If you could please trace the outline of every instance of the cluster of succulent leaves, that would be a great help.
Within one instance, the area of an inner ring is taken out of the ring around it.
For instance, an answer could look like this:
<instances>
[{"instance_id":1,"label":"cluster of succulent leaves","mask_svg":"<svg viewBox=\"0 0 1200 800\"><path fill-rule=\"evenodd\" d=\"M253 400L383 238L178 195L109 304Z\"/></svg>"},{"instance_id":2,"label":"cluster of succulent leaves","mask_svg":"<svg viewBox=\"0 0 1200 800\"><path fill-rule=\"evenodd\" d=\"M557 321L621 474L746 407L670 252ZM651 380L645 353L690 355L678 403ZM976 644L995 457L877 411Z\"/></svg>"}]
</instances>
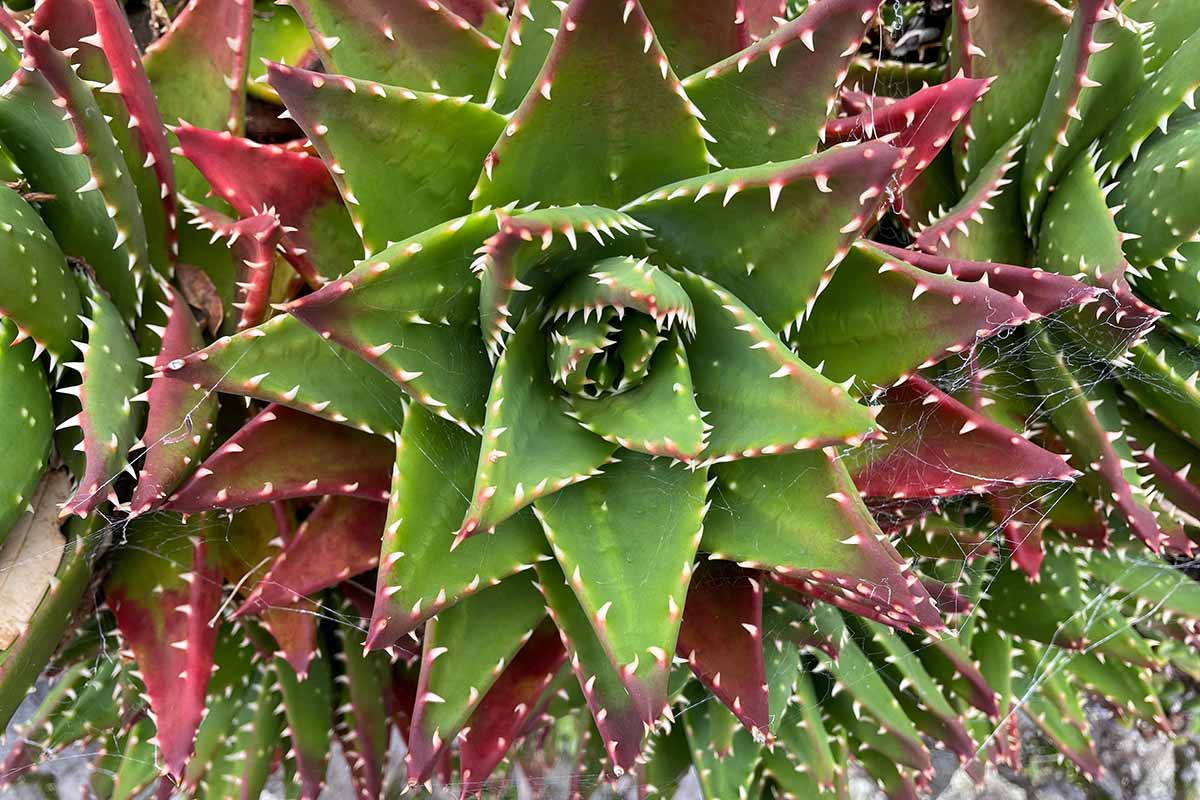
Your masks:
<instances>
[{"instance_id":1,"label":"cluster of succulent leaves","mask_svg":"<svg viewBox=\"0 0 1200 800\"><path fill-rule=\"evenodd\" d=\"M991 764L1019 765L1023 716L1087 778L1100 774L1084 707L1095 699L1136 725L1176 730L1200 671L1200 588L1188 570L1200 529L1200 474L1188 475L1200 444L1200 116L1200 6L1183 0L956 0L937 64L888 62L863 45L901 6L872 0L440 0L205 0L127 12L114 0L42 0L29 12L0 12L0 170L0 440L0 716L7 720L44 673L52 680L3 765L3 781L31 780L61 747L87 742L95 796L256 797L277 772L292 797L317 797L334 749L344 754L356 794L378 798L388 779L500 795L516 765L536 784L555 772L578 794L622 776L644 794L671 794L692 767L706 798L847 796L850 759L899 799L929 788L934 746L949 750L977 780Z\"/></svg>"}]
</instances>

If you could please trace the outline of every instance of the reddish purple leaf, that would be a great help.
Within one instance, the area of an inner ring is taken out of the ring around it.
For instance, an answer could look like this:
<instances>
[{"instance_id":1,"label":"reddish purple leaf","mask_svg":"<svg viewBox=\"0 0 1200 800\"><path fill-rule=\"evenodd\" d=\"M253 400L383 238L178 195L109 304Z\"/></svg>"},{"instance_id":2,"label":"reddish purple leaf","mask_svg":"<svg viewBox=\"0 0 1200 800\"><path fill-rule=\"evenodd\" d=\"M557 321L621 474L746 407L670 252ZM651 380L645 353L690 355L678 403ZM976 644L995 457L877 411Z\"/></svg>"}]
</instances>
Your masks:
<instances>
[{"instance_id":1,"label":"reddish purple leaf","mask_svg":"<svg viewBox=\"0 0 1200 800\"><path fill-rule=\"evenodd\" d=\"M131 546L121 550L106 584L106 596L123 639L132 652L149 698L150 710L157 729L156 739L167 772L179 779L192 751L194 736L206 709L205 697L212 668L218 627L208 622L218 611L221 597L221 576L207 551L205 529L186 526L168 516L158 515L131 523L127 532Z\"/></svg>"},{"instance_id":2,"label":"reddish purple leaf","mask_svg":"<svg viewBox=\"0 0 1200 800\"><path fill-rule=\"evenodd\" d=\"M825 127L826 141L839 142L872 139L897 134L891 144L903 148L912 148L912 152L897 178L898 190L902 192L925 170L950 139L952 133L973 105L985 94L992 80L957 77L945 83L925 88L906 98L884 105L878 105L858 115L830 120Z\"/></svg>"},{"instance_id":3,"label":"reddish purple leaf","mask_svg":"<svg viewBox=\"0 0 1200 800\"><path fill-rule=\"evenodd\" d=\"M142 514L159 504L183 481L207 448L217 411L216 396L180 381L153 380L145 395L148 405L148 418L140 444L144 449L137 485L130 503L131 515ZM168 321L162 333L159 354L151 359L154 369L161 369L173 360L203 347L203 338L193 315L181 297L165 281L160 285L167 301L163 309Z\"/></svg>"},{"instance_id":4,"label":"reddish purple leaf","mask_svg":"<svg viewBox=\"0 0 1200 800\"><path fill-rule=\"evenodd\" d=\"M1094 302L1103 294L1101 290L1066 276L1037 269L996 263L958 260L875 243L878 249L913 266L935 274L947 274L963 282L985 281L990 288L1015 298L1037 317L1048 315L1069 307Z\"/></svg>"},{"instance_id":5,"label":"reddish purple leaf","mask_svg":"<svg viewBox=\"0 0 1200 800\"><path fill-rule=\"evenodd\" d=\"M474 711L464 730L466 736L459 749L463 794L481 791L485 783L539 707L540 700L566 660L567 655L555 626L548 621L542 624L522 647Z\"/></svg>"},{"instance_id":6,"label":"reddish purple leaf","mask_svg":"<svg viewBox=\"0 0 1200 800\"><path fill-rule=\"evenodd\" d=\"M347 270L360 247L337 188L323 163L306 152L273 145L267 145L185 124L175 129L182 154L198 168L218 196L226 201L243 217L254 217L272 208L287 231L281 241L286 258L312 286L316 287ZM246 180L247 175L256 176L253 181Z\"/></svg>"},{"instance_id":7,"label":"reddish purple leaf","mask_svg":"<svg viewBox=\"0 0 1200 800\"><path fill-rule=\"evenodd\" d=\"M230 244L235 260L235 266L239 262L234 306L239 312L236 329L240 331L256 326L267 318L273 275L276 248L280 241L282 230L279 218L273 213L268 212L235 223L229 230Z\"/></svg>"},{"instance_id":8,"label":"reddish purple leaf","mask_svg":"<svg viewBox=\"0 0 1200 800\"><path fill-rule=\"evenodd\" d=\"M261 612L269 607L286 605L377 566L387 507L382 503L351 497L332 495L323 499L272 563L269 569L234 616Z\"/></svg>"},{"instance_id":9,"label":"reddish purple leaf","mask_svg":"<svg viewBox=\"0 0 1200 800\"><path fill-rule=\"evenodd\" d=\"M883 394L883 409L876 420L890 435L880 446L871 445L854 455L852 470L857 488L869 497L935 497L992 491L998 488L1041 482L1070 480L1078 475L1062 458L1039 447L1002 426L983 417L919 377L913 377Z\"/></svg>"},{"instance_id":10,"label":"reddish purple leaf","mask_svg":"<svg viewBox=\"0 0 1200 800\"><path fill-rule=\"evenodd\" d=\"M222 445L171 498L166 506L179 512L194 513L217 508L234 509L275 500L335 494L385 502L388 496L394 447L385 439L279 405L268 406Z\"/></svg>"},{"instance_id":11,"label":"reddish purple leaf","mask_svg":"<svg viewBox=\"0 0 1200 800\"><path fill-rule=\"evenodd\" d=\"M762 615L763 593L761 573L741 568L731 562L709 559L701 562L694 573L689 587L676 649L677 655L687 660L696 676L728 707L749 730L766 734L770 720L766 675L762 647Z\"/></svg>"}]
</instances>

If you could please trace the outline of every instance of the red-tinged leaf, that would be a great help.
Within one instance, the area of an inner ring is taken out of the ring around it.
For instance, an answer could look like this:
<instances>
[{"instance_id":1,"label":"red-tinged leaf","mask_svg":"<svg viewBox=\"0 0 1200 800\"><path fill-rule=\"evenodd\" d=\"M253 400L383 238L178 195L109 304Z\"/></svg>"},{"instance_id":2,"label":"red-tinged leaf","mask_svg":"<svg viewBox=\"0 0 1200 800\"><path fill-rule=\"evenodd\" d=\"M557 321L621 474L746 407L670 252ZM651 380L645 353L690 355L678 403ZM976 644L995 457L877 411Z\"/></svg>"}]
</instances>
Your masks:
<instances>
[{"instance_id":1,"label":"red-tinged leaf","mask_svg":"<svg viewBox=\"0 0 1200 800\"><path fill-rule=\"evenodd\" d=\"M916 218L917 232L913 245L915 249L949 258L1021 264L1029 263L1030 257L1030 244L1020 212L1018 172L1013 170L1020 164L1019 154L1025 143L1028 129L1023 128L999 150L948 210L931 211L927 222Z\"/></svg>"},{"instance_id":2,"label":"red-tinged leaf","mask_svg":"<svg viewBox=\"0 0 1200 800\"><path fill-rule=\"evenodd\" d=\"M307 26L325 68L336 73L420 90L483 97L489 84L500 46L457 14L454 5L425 2L421 0L289 0Z\"/></svg>"},{"instance_id":3,"label":"red-tinged leaf","mask_svg":"<svg viewBox=\"0 0 1200 800\"><path fill-rule=\"evenodd\" d=\"M1078 475L1061 457L1042 449L1017 434L975 412L920 377L913 377L883 394L883 409L876 421L889 432L887 441L870 444L848 456L857 489L871 497L937 497L986 492L1000 488L1071 479Z\"/></svg>"},{"instance_id":4,"label":"red-tinged leaf","mask_svg":"<svg viewBox=\"0 0 1200 800\"><path fill-rule=\"evenodd\" d=\"M544 602L530 573L523 573L509 578L448 608L426 624L420 676L409 737L407 763L409 784L422 783L432 775L440 756L460 734L464 725L508 664L533 634L545 616Z\"/></svg>"},{"instance_id":5,"label":"red-tinged leaf","mask_svg":"<svg viewBox=\"0 0 1200 800\"><path fill-rule=\"evenodd\" d=\"M124 157L125 164L139 195L151 263L161 274L170 274L177 242L177 205L171 156L157 105L142 68L141 58L123 11L114 3L83 0L48 0L38 4L29 26L36 32L48 37L54 47L68 54L80 77L104 88L93 94Z\"/></svg>"},{"instance_id":6,"label":"red-tinged leaf","mask_svg":"<svg viewBox=\"0 0 1200 800\"><path fill-rule=\"evenodd\" d=\"M749 45L750 38L744 0L642 0L642 5L671 64L680 74L689 75L719 61Z\"/></svg>"},{"instance_id":7,"label":"red-tinged leaf","mask_svg":"<svg viewBox=\"0 0 1200 800\"><path fill-rule=\"evenodd\" d=\"M877 249L870 243L861 242L853 246L806 319L789 339L803 360L812 364L824 363L823 376L841 382L853 377L867 386L887 386L923 367L930 366L951 354L962 352L1003 327L1027 323L1034 314L1025 306L982 281L964 282L947 275L935 275Z\"/></svg>"},{"instance_id":8,"label":"red-tinged leaf","mask_svg":"<svg viewBox=\"0 0 1200 800\"><path fill-rule=\"evenodd\" d=\"M936 608L944 615L955 615L967 613L973 608L973 604L965 597L958 592L954 586L931 577L921 576L921 584L934 602Z\"/></svg>"},{"instance_id":9,"label":"red-tinged leaf","mask_svg":"<svg viewBox=\"0 0 1200 800\"><path fill-rule=\"evenodd\" d=\"M275 665L283 701L282 705L287 723L285 746L290 747L284 755L285 776L289 774L301 800L316 800L324 787L334 726L334 712L333 679L329 653L322 649L310 663L308 674L302 678L283 660L277 659Z\"/></svg>"},{"instance_id":10,"label":"red-tinged leaf","mask_svg":"<svg viewBox=\"0 0 1200 800\"><path fill-rule=\"evenodd\" d=\"M284 659L301 680L306 678L312 661L319 653L317 624L320 607L316 601L308 598L302 598L286 607L275 607L264 610L260 616L260 620L278 646L273 655Z\"/></svg>"},{"instance_id":11,"label":"red-tinged leaf","mask_svg":"<svg viewBox=\"0 0 1200 800\"><path fill-rule=\"evenodd\" d=\"M954 637L934 637L909 642L932 673L941 665L948 667L948 672L961 679L961 693L969 703L992 719L999 717L1000 711L997 701L998 694L985 677L972 659L970 652ZM947 671L942 669L936 673L944 676Z\"/></svg>"},{"instance_id":12,"label":"red-tinged leaf","mask_svg":"<svg viewBox=\"0 0 1200 800\"><path fill-rule=\"evenodd\" d=\"M599 732L600 744L610 760L612 772L619 776L634 767L641 752L642 737L645 727L637 706L629 695L618 670L614 668L588 617L556 562L548 561L537 564L538 580L546 600L546 608L559 630L573 670Z\"/></svg>"},{"instance_id":13,"label":"red-tinged leaf","mask_svg":"<svg viewBox=\"0 0 1200 800\"><path fill-rule=\"evenodd\" d=\"M787 0L744 0L743 4L747 22L746 22L751 38L757 40L766 37L779 26L776 20L785 18L787 10Z\"/></svg>"},{"instance_id":14,"label":"red-tinged leaf","mask_svg":"<svg viewBox=\"0 0 1200 800\"><path fill-rule=\"evenodd\" d=\"M539 707L539 702L566 660L567 655L556 627L547 620L534 631L533 635L520 649L474 711L465 729L468 733L460 746L460 768L464 794L479 792L519 735L527 722Z\"/></svg>"},{"instance_id":15,"label":"red-tinged leaf","mask_svg":"<svg viewBox=\"0 0 1200 800\"><path fill-rule=\"evenodd\" d=\"M198 388L254 398L282 405L361 430L386 434L398 430L403 418L404 395L395 391L392 381L372 366L334 342L328 341L290 314L278 314L257 327L218 340L205 349L168 363L160 379L183 380ZM260 372L263 366L270 366L268 371Z\"/></svg>"},{"instance_id":16,"label":"red-tinged leaf","mask_svg":"<svg viewBox=\"0 0 1200 800\"><path fill-rule=\"evenodd\" d=\"M1145 485L1147 479L1139 472L1120 412L1118 390L1105 380L1094 364L1072 362L1045 330L1033 339L1027 355L1038 388L1046 399L1046 406L1057 431L1067 443L1076 461L1088 471L1080 485L1096 504L1114 516L1153 551L1157 553L1167 538L1160 528Z\"/></svg>"},{"instance_id":17,"label":"red-tinged leaf","mask_svg":"<svg viewBox=\"0 0 1200 800\"><path fill-rule=\"evenodd\" d=\"M762 642L762 619L763 591L761 574L726 562L708 559L700 563L690 583L676 650L677 655L687 660L696 676L729 708L748 729L765 734L770 724L767 684Z\"/></svg>"},{"instance_id":18,"label":"red-tinged leaf","mask_svg":"<svg viewBox=\"0 0 1200 800\"><path fill-rule=\"evenodd\" d=\"M626 205L625 212L653 229L655 249L670 264L684 267L716 282L751 307L776 332L798 324L828 283L856 237L873 223L884 200L890 178L903 163L904 153L880 141L837 147L811 157L703 175L660 188ZM796 239L804 239L805 247L794 247Z\"/></svg>"},{"instance_id":19,"label":"red-tinged leaf","mask_svg":"<svg viewBox=\"0 0 1200 800\"><path fill-rule=\"evenodd\" d=\"M146 396L149 412L141 443L144 449L138 474L138 482L130 502L131 513L135 515L145 513L160 503L179 486L207 450L217 411L216 397L202 389L198 389L179 381L156 380L152 382ZM180 296L164 282L160 285L167 301L163 309L168 321L162 333L159 354L153 358L153 368L162 369L167 363L203 347L203 338L193 315Z\"/></svg>"},{"instance_id":20,"label":"red-tinged leaf","mask_svg":"<svg viewBox=\"0 0 1200 800\"><path fill-rule=\"evenodd\" d=\"M506 118L464 97L448 97L441 93L417 93L407 86L394 86L272 64L268 66L268 80L288 108L288 113L304 131L331 170L367 252L375 256L391 245L470 212L469 194L478 177L481 163L504 129Z\"/></svg>"},{"instance_id":21,"label":"red-tinged leaf","mask_svg":"<svg viewBox=\"0 0 1200 800\"><path fill-rule=\"evenodd\" d=\"M221 596L221 577L209 553L205 538L219 534L208 522L186 523L168 514L133 520L126 529L129 544L120 550L106 581L106 596L122 637L133 655L149 698L151 712L157 728L156 738L167 772L178 779L193 748L194 737L205 710L205 697L212 666L218 628L208 623L217 611Z\"/></svg>"},{"instance_id":22,"label":"red-tinged leaf","mask_svg":"<svg viewBox=\"0 0 1200 800\"><path fill-rule=\"evenodd\" d=\"M715 557L787 575L790 585L835 603L853 605L852 610L892 625L922 625L910 586L918 579L904 570L904 563L875 524L833 448L721 464L713 468L718 481L713 490L714 502L706 517L702 547ZM755 537L745 536L745 530L755 530Z\"/></svg>"},{"instance_id":23,"label":"red-tinged leaf","mask_svg":"<svg viewBox=\"0 0 1200 800\"><path fill-rule=\"evenodd\" d=\"M228 229L229 240L238 273L234 281L237 289L234 306L239 312L235 330L241 331L255 326L264 321L268 316L275 260L275 251L283 233L279 218L273 213L265 213L236 222Z\"/></svg>"},{"instance_id":24,"label":"red-tinged leaf","mask_svg":"<svg viewBox=\"0 0 1200 800\"><path fill-rule=\"evenodd\" d=\"M669 669L676 642L688 585L704 525L707 471L633 452L622 452L620 459L604 466L602 474L537 500L534 509L554 553L611 664L645 725L655 726L669 704ZM661 504L664 492L674 498L668 506ZM656 543L651 550L643 546L650 540Z\"/></svg>"},{"instance_id":25,"label":"red-tinged leaf","mask_svg":"<svg viewBox=\"0 0 1200 800\"><path fill-rule=\"evenodd\" d=\"M259 612L269 607L289 604L377 566L386 511L384 503L352 497L330 495L322 500L271 564L267 572L238 610L237 615Z\"/></svg>"},{"instance_id":26,"label":"red-tinged leaf","mask_svg":"<svg viewBox=\"0 0 1200 800\"><path fill-rule=\"evenodd\" d=\"M1041 564L1045 556L1042 534L1050 519L1041 510L1033 494L1027 490L1006 487L997 489L992 500L993 515L1001 528L1004 539L1014 564L1034 581L1038 581Z\"/></svg>"},{"instance_id":27,"label":"red-tinged leaf","mask_svg":"<svg viewBox=\"0 0 1200 800\"><path fill-rule=\"evenodd\" d=\"M488 36L496 38L492 32L497 26L502 33L507 25L507 10L492 0L448 0L445 4L449 9Z\"/></svg>"},{"instance_id":28,"label":"red-tinged leaf","mask_svg":"<svg viewBox=\"0 0 1200 800\"><path fill-rule=\"evenodd\" d=\"M877 244L878 250L931 273L944 274L963 282L972 283L986 279L986 286L1014 298L1037 316L1046 316L1072 306L1087 304L1100 298L1104 291L1073 278L1036 268L1029 268L997 263L962 260L897 248L892 246Z\"/></svg>"},{"instance_id":29,"label":"red-tinged leaf","mask_svg":"<svg viewBox=\"0 0 1200 800\"><path fill-rule=\"evenodd\" d=\"M194 513L217 508L233 509L275 500L331 494L344 495L379 501L387 499L393 451L388 440L273 404L253 418L211 455L190 479L173 494L166 506L179 512Z\"/></svg>"},{"instance_id":30,"label":"red-tinged leaf","mask_svg":"<svg viewBox=\"0 0 1200 800\"><path fill-rule=\"evenodd\" d=\"M706 127L716 139L709 149L725 167L739 167L798 158L810 154L818 143L823 124L832 111L849 59L856 51L879 6L878 0L823 0L809 5L801 17L785 24L769 36L715 64L685 78L683 88L703 113Z\"/></svg>"},{"instance_id":31,"label":"red-tinged leaf","mask_svg":"<svg viewBox=\"0 0 1200 800\"><path fill-rule=\"evenodd\" d=\"M450 551L453 531L457 530L468 507L481 441L452 423L438 418L420 404L409 404L396 449L396 462L382 547L376 545L380 563L369 640L370 647L389 647L419 626L423 621L468 596L516 572L531 568L536 560L550 558L545 537L531 511L522 512L500 524L494 534L472 537Z\"/></svg>"},{"instance_id":32,"label":"red-tinged leaf","mask_svg":"<svg viewBox=\"0 0 1200 800\"><path fill-rule=\"evenodd\" d=\"M484 163L484 170L472 195L478 209L485 205L499 206L512 201L568 205L585 202L614 208L657 186L706 172L710 161L697 111L685 96L637 0L620 4L611 0L571 0L541 72ZM554 181L545 181L546 174L555 174Z\"/></svg>"},{"instance_id":33,"label":"red-tinged leaf","mask_svg":"<svg viewBox=\"0 0 1200 800\"><path fill-rule=\"evenodd\" d=\"M97 35L112 72L112 79L124 103L145 157L158 177L161 193L161 201L166 210L168 226L168 244L173 255L177 238L178 210L172 157L157 99L145 71L139 51L123 9L116 0L91 0Z\"/></svg>"},{"instance_id":34,"label":"red-tinged leaf","mask_svg":"<svg viewBox=\"0 0 1200 800\"><path fill-rule=\"evenodd\" d=\"M930 164L950 139L952 133L973 106L988 90L990 80L958 77L944 83L922 89L904 99L869 110L857 116L834 119L825 124L826 141L839 142L877 138L897 134L891 142L895 147L912 149L903 168L896 177L898 191L904 191Z\"/></svg>"},{"instance_id":35,"label":"red-tinged leaf","mask_svg":"<svg viewBox=\"0 0 1200 800\"><path fill-rule=\"evenodd\" d=\"M183 124L174 130L182 153L203 175L217 196L229 203L241 217L252 217L272 208L287 231L281 241L285 256L310 285L317 287L349 270L362 248L334 182L322 161L305 152L272 145L264 145L230 135ZM255 181L246 181L246 175L256 175Z\"/></svg>"}]
</instances>

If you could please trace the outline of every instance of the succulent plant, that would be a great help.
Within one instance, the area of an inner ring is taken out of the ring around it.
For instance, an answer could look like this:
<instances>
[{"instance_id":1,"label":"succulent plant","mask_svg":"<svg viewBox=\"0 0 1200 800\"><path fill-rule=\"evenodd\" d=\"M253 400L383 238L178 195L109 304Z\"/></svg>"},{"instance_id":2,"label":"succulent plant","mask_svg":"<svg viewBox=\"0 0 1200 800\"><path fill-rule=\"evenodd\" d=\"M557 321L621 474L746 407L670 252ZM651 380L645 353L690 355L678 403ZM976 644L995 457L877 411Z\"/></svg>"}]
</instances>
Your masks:
<instances>
[{"instance_id":1,"label":"succulent plant","mask_svg":"<svg viewBox=\"0 0 1200 800\"><path fill-rule=\"evenodd\" d=\"M296 0L278 10L239 0L192 0L140 46L115 0L43 0L30 15L0 15L0 52L13 75L0 89L0 148L13 182L0 190L0 390L14 399L0 471L3 582L28 595L0 625L0 707L7 719L43 670L54 680L5 763L5 781L32 775L46 755L79 740L95 743L94 795L258 796L276 768L294 797L318 796L336 738L358 796L380 797L404 738L403 781L495 795L507 764L532 777L566 766L573 794L627 775L643 794L669 794L692 765L706 797L841 796L852 757L893 797L914 797L931 785L931 745L949 750L978 779L989 761L1017 765L1019 710L1088 778L1099 774L1082 702L1095 694L1132 719L1168 730L1174 675L1194 675L1200 587L1165 560L1191 556L1200 504L1188 467L1197 444L1197 273L1187 262L1200 221L1190 220L1190 79L1198 15L1164 3L956 0L942 64L899 63L872 56L879 0L757 1L491 0Z\"/></svg>"}]
</instances>

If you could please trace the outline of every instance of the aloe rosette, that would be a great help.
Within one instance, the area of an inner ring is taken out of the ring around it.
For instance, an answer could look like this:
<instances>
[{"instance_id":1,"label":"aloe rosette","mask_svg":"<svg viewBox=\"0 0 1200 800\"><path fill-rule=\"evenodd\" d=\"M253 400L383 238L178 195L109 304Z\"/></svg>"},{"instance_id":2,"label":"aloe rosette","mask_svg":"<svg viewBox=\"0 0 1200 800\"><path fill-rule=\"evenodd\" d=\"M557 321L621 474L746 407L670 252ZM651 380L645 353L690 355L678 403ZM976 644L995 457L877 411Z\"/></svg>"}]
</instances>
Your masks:
<instances>
[{"instance_id":1,"label":"aloe rosette","mask_svg":"<svg viewBox=\"0 0 1200 800\"><path fill-rule=\"evenodd\" d=\"M1167 729L1171 675L1191 671L1200 602L1188 577L1142 558L1133 539L1170 554L1190 552L1197 505L1191 463L1186 210L1166 222L1142 200L1188 189L1165 165L1188 154L1188 20L1151 3L1024 3L1028 18L985 0L957 1L946 64L904 64L872 58L878 0L809 3L643 0L383 2L300 0L276 10L237 0L191 0L141 52L123 12L112 0L44 0L32 15L2 18L0 139L17 181L0 196L0 244L16 267L0 274L0 389L18 399L0 466L0 563L21 562L46 595L13 618L0 661L0 707L11 710L47 663L56 679L3 768L7 781L35 773L40 756L80 740L96 745L93 793L257 797L276 768L295 797L319 795L336 738L358 797L383 794L393 731L406 741L406 780L489 794L514 762L532 778L566 760L573 796L595 779L631 774L643 795L669 794L692 766L706 797L839 796L852 757L893 797L913 797L931 786L931 745L950 751L975 778L989 761L1016 765L1018 709L1087 777L1098 775L1081 702L1098 694L1125 717ZM1098 81L1132 99L1121 115L1090 94ZM279 123L247 114L248 96L283 108Z\"/></svg>"}]
</instances>

